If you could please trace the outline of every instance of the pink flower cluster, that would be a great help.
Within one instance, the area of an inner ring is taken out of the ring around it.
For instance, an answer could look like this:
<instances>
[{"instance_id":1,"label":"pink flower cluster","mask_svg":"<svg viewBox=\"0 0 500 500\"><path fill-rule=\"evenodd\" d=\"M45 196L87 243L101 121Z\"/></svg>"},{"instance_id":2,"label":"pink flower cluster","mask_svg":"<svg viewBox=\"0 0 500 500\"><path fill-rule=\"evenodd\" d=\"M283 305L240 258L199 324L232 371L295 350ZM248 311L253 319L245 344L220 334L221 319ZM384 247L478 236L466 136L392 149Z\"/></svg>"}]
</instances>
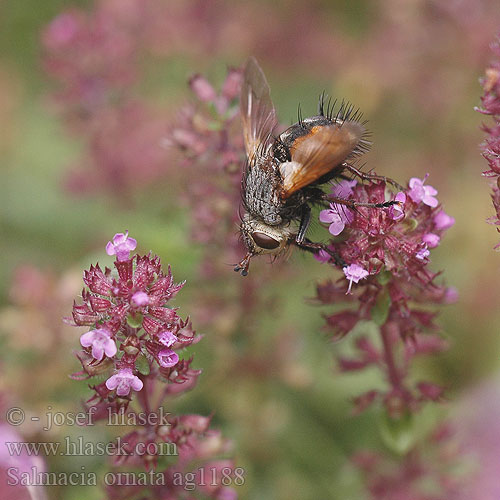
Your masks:
<instances>
[{"instance_id":1,"label":"pink flower cluster","mask_svg":"<svg viewBox=\"0 0 500 500\"><path fill-rule=\"evenodd\" d=\"M114 271L108 268L102 270L99 265L92 266L82 275L85 286L82 292L82 301L73 305L72 323L77 326L88 326L92 329L80 336L80 343L84 349L76 354L82 365L82 371L72 376L76 379L87 379L96 375L107 375L107 380L91 387L95 394L87 401L87 408L96 420L109 418L110 414L128 415L134 412L130 404L135 400L146 414L155 414L167 398L192 389L202 371L191 369L192 357L182 359L182 351L187 347L200 341L202 337L196 334L189 319L182 320L175 309L167 305L185 285L174 283L170 268L164 273L159 258L150 254L143 256L131 255L138 243L126 233L117 233L106 247L107 254L115 256ZM172 492L172 475L174 471L188 471L192 463L217 463L218 456L227 453L230 444L217 431L209 428L210 418L197 415L176 416L169 413L167 419L161 423L139 426L123 438L131 452L117 457L115 465L121 465L125 458L128 464L157 467L161 443L174 443L177 447L177 463L164 471L163 492ZM236 499L235 490L222 484L214 484L208 493L201 483L200 488L212 498ZM117 492L110 486L108 498L133 498L126 496L116 497ZM225 468L234 469L231 460L224 460ZM135 452L138 443L142 444L142 453Z\"/></svg>"},{"instance_id":2,"label":"pink flower cluster","mask_svg":"<svg viewBox=\"0 0 500 500\"><path fill-rule=\"evenodd\" d=\"M495 59L487 69L485 75L481 80L484 92L481 98L481 107L475 109L483 114L491 116L493 122L489 125L483 124L482 129L487 135L486 139L481 145L483 157L488 161L489 169L483 172L483 175L491 180L491 195L492 201L496 214L488 220L497 227L497 229L500 233L500 120L500 38L498 38L491 46L495 56ZM495 248L500 248L500 242Z\"/></svg>"},{"instance_id":3,"label":"pink flower cluster","mask_svg":"<svg viewBox=\"0 0 500 500\"><path fill-rule=\"evenodd\" d=\"M159 258L151 255L130 257L130 252L136 248L137 242L126 233L118 233L106 246L107 254L116 256L115 266L117 271L117 276L113 277L110 268L103 272L99 266L91 266L90 270L84 273L84 281L88 288L82 292L83 303L73 306L73 319L76 325L95 326L92 330L82 335L80 341L82 346L86 348L81 359L90 354L94 360L83 363L84 371L90 364L93 370L103 358L114 363L117 371L104 383L108 391L116 391L117 396L127 397L131 390L140 391L144 383L137 375L136 361L147 353L155 360L159 370L159 375L174 381L184 378L175 368L180 358L174 349L180 349L200 340L191 329L189 321L183 322L174 309L168 307L167 302L177 294L184 284L174 284L170 269L166 275L162 272ZM122 356L117 358L117 343L121 344Z\"/></svg>"},{"instance_id":4,"label":"pink flower cluster","mask_svg":"<svg viewBox=\"0 0 500 500\"><path fill-rule=\"evenodd\" d=\"M358 206L355 211L335 204L320 213L320 221L330 223L330 234L342 234L342 239L332 239L328 246L330 251L338 255L343 263L343 270L347 285L340 279L340 285L329 281L318 286L317 298L322 304L337 303L341 300L351 303L348 308L326 316L327 326L337 340L352 331L361 320L372 320L379 325L382 342L380 346L364 335L357 340L357 357L339 360L341 371L361 370L369 366L383 366L391 387L385 394L380 391L370 391L356 398L356 410L361 411L378 399L385 404L390 414L396 415L415 410L422 401L440 399L443 390L430 382L418 381L409 388L405 382L413 357L443 350L447 344L433 332L437 328L433 321L435 314L424 305L451 302L457 297L455 291L435 283L436 274L428 269L431 249L438 246L445 231L454 224L454 219L443 211L436 198L437 190L425 183L427 176L423 179L411 178L407 189L396 194L394 198L398 203L386 209L376 209ZM341 181L333 190L333 196L341 196L361 203L380 203L385 201L386 187L384 182L362 185L352 181ZM334 264L333 259L324 251L318 255L318 260Z\"/></svg>"},{"instance_id":5,"label":"pink flower cluster","mask_svg":"<svg viewBox=\"0 0 500 500\"><path fill-rule=\"evenodd\" d=\"M127 2L116 2L112 1L99 1L92 12L86 12L74 9L61 13L47 26L42 35L42 42L45 48L43 62L46 72L56 81L56 89L52 96L52 101L77 139L85 142L86 154L79 163L70 170L64 184L70 192L80 194L101 190L117 195L130 195L164 174L167 155L161 144L167 115L157 108L153 109L146 100L139 97L134 85L139 78L139 64L144 51L143 35L151 15L151 5L135 1Z\"/></svg>"}]
</instances>

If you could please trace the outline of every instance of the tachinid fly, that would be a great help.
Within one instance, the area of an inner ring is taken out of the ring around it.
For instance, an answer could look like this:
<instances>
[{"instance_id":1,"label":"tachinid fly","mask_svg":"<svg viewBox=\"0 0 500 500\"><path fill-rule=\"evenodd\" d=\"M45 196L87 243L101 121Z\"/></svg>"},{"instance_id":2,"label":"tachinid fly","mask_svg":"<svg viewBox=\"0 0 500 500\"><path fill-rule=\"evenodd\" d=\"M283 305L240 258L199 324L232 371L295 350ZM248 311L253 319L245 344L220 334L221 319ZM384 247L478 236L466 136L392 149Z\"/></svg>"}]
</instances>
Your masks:
<instances>
[{"instance_id":1,"label":"tachinid fly","mask_svg":"<svg viewBox=\"0 0 500 500\"><path fill-rule=\"evenodd\" d=\"M277 124L276 112L270 97L270 90L263 72L255 59L251 57L246 64L240 100L240 107L247 158L242 177L242 195L244 212L240 228L241 235L247 249L246 255L234 269L244 276L248 274L249 263L252 256L262 254L277 255L292 245L316 253L325 246L320 243L315 243L306 238L313 205L334 202L354 208L358 206L387 207L396 202L366 204L329 196L320 187L335 178L346 178L350 174L365 179L391 180L380 176L364 174L348 162L369 148L364 125L360 121L360 114L351 105L342 104L335 114L332 106L325 105L324 98L320 97L319 114L309 118L301 119L278 136L274 134Z\"/></svg>"}]
</instances>

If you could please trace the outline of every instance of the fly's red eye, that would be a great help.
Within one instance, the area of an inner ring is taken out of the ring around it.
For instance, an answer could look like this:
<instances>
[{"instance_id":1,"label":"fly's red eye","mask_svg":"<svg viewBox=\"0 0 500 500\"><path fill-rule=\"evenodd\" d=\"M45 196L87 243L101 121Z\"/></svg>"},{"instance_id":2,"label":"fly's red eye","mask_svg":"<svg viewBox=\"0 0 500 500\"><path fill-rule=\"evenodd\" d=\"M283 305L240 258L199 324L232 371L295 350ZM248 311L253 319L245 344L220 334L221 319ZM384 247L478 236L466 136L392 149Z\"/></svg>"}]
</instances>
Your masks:
<instances>
[{"instance_id":1,"label":"fly's red eye","mask_svg":"<svg viewBox=\"0 0 500 500\"><path fill-rule=\"evenodd\" d=\"M280 242L264 233L260 232L253 232L252 237L256 244L261 248L265 249L269 249L269 250L278 248L280 246Z\"/></svg>"}]
</instances>

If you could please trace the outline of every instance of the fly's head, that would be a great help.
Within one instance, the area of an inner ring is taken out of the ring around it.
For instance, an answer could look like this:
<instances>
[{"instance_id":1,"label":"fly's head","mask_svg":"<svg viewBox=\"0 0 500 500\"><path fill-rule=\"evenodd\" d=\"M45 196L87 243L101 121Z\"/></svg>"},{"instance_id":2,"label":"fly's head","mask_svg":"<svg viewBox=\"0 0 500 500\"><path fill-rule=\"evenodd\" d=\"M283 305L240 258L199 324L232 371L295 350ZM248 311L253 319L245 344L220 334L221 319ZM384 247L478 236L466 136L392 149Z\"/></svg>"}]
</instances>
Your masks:
<instances>
[{"instance_id":1,"label":"fly's head","mask_svg":"<svg viewBox=\"0 0 500 500\"><path fill-rule=\"evenodd\" d=\"M244 243L247 249L247 253L240 263L235 266L234 270L244 276L248 275L248 270L251 257L264 254L273 255L278 255L287 247L291 232L287 224L282 224L274 226L268 225L246 213L240 226L240 232Z\"/></svg>"}]
</instances>

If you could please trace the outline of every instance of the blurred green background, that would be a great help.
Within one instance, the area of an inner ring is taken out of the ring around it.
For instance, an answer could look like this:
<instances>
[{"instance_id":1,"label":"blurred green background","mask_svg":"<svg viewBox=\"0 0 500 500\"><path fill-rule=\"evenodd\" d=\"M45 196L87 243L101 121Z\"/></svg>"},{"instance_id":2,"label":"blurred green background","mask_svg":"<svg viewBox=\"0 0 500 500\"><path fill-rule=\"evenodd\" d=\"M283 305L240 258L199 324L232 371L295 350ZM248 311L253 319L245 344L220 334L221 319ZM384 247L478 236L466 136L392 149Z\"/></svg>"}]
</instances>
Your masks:
<instances>
[{"instance_id":1,"label":"blurred green background","mask_svg":"<svg viewBox=\"0 0 500 500\"><path fill-rule=\"evenodd\" d=\"M488 46L500 27L499 5L492 1L446 2L432 1L287 1L242 3L225 1L205 2L203 18L219 20L204 27L218 39L211 47L176 45L172 51L144 60L142 77L135 88L138 96L175 114L180 102L191 99L186 81L198 71L220 86L228 65L241 66L251 53L257 56L267 75L281 122L293 123L299 101L305 115L314 114L321 91L350 100L363 110L375 143L366 158L368 167L401 182L430 173L429 183L439 190L439 200L457 222L432 255L432 269L444 271L444 279L459 290L459 302L442 309L439 322L452 345L448 353L418 363L413 374L417 380L422 375L448 387L449 403L420 413L421 427L426 429L445 412L455 416L455 404L500 369L499 255L492 250L499 236L484 220L492 214L487 183L480 173L487 167L479 152L483 117L473 110L482 92L478 80L490 58ZM41 30L65 8L92 9L92 1L46 0L3 0L0 6L0 204L0 302L2 388L9 400L35 414L44 413L48 406L74 412L88 393L87 383L70 381L66 375L79 369L71 350L78 348L78 331L61 325L61 317L70 313L72 301L81 288L81 270L96 262L111 264L103 248L114 233L128 229L144 253L151 249L172 266L175 279L188 281L175 302L184 316L190 314L196 329L197 311L192 304L199 286L210 287L200 278L197 265L204 249L189 239L189 215L178 199L180 187L168 182L139 189L126 204L105 191L78 197L64 190L63 179L69 167L86 154L85 143L69 133L49 100L55 84L42 66ZM196 366L205 369L197 387L177 401L176 412L216 413L213 421L234 443L236 462L247 470L241 499L365 499L360 476L348 459L359 448L383 448L378 431L379 409L352 418L350 398L385 382L374 370L352 375L337 374L333 354L350 351L352 338L332 345L322 330L324 309L311 305L316 283L329 271L308 256L294 254L283 266L293 266L291 282L262 283L258 293L280 298L280 305L254 317L255 336L251 339L231 338L217 325L205 329L206 337L194 350ZM290 358L264 374L228 379L219 349L249 350L254 357L271 349L280 349L288 333L291 337ZM99 488L51 488L50 499L102 499ZM16 288L19 268L39 269L31 294ZM78 470L82 460L48 458L50 470ZM106 470L103 457L84 457L87 470ZM26 438L48 441L48 436L31 427L20 428ZM56 429L49 439L60 439L72 429ZM240 279L228 266L227 287ZM196 3L172 2L176 7Z\"/></svg>"}]
</instances>

